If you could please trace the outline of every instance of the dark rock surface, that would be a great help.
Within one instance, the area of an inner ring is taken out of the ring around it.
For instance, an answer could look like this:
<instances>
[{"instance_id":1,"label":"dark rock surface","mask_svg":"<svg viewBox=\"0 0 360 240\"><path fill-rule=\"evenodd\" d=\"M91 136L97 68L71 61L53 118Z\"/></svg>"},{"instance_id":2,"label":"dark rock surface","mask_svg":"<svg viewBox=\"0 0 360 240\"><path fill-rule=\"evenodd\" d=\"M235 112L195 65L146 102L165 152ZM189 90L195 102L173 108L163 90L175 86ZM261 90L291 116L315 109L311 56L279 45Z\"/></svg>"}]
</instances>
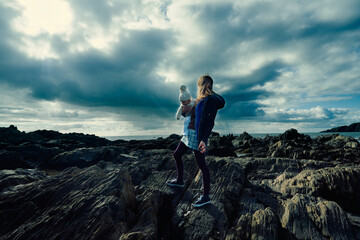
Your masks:
<instances>
[{"instance_id":1,"label":"dark rock surface","mask_svg":"<svg viewBox=\"0 0 360 240\"><path fill-rule=\"evenodd\" d=\"M245 132L239 136L227 135L229 136L218 137L217 142L221 143L210 148L210 153L216 156L234 156L234 152L238 157L280 157L298 159L308 159L360 163L360 145L358 141L352 137L348 137L337 134L322 135L313 139L307 135L298 133L296 129L291 129L277 136L267 136L264 138L255 138ZM230 149L227 153L217 154L218 149Z\"/></svg>"},{"instance_id":2,"label":"dark rock surface","mask_svg":"<svg viewBox=\"0 0 360 240\"><path fill-rule=\"evenodd\" d=\"M72 134L74 138L52 131L39 131L35 134L19 132L15 127L0 129L0 161L4 170L0 170L0 239L192 239L360 239L360 185L359 146L355 139L333 134L312 139L291 129L278 136L256 139L246 133L236 136L230 135L221 137L215 132L209 141L210 155L206 157L211 177L211 204L197 210L191 204L202 194L202 177L191 151L184 155L185 185L183 189L171 188L166 185L166 181L177 176L172 153L181 138L177 135L146 141L110 141L90 135Z\"/></svg>"}]
</instances>

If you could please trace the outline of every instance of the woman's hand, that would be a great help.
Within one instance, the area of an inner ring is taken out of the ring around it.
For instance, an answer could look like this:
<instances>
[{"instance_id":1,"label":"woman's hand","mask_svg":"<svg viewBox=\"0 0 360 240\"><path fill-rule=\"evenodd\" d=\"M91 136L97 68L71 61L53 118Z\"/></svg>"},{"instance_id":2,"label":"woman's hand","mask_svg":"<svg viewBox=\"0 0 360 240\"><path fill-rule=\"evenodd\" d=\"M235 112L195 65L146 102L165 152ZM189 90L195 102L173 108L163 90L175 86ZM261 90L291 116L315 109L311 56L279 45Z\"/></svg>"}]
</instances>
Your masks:
<instances>
[{"instance_id":1,"label":"woman's hand","mask_svg":"<svg viewBox=\"0 0 360 240\"><path fill-rule=\"evenodd\" d=\"M199 149L201 153L205 153L206 149L206 144L202 141L201 141L198 148Z\"/></svg>"}]
</instances>

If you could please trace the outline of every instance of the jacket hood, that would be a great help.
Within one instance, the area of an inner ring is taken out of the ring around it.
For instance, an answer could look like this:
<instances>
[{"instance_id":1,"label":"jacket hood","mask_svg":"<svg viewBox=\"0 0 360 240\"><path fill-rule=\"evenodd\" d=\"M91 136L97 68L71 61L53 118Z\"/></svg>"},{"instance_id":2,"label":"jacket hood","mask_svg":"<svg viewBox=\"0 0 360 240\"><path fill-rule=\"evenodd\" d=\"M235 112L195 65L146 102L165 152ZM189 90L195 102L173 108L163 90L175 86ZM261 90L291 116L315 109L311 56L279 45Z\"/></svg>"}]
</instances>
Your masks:
<instances>
[{"instance_id":1,"label":"jacket hood","mask_svg":"<svg viewBox=\"0 0 360 240\"><path fill-rule=\"evenodd\" d=\"M217 108L218 109L222 109L225 105L225 101L223 97L216 93L213 93L213 94L208 97L210 97L215 101Z\"/></svg>"}]
</instances>

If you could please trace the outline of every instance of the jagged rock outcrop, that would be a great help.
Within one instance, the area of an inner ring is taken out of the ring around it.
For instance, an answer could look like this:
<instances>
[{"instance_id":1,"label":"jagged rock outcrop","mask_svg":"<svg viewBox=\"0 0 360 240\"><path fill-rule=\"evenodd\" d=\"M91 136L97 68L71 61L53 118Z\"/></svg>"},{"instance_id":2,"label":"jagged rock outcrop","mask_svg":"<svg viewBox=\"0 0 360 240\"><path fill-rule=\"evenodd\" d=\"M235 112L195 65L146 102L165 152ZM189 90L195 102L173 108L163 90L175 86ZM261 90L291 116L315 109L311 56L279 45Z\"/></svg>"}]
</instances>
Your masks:
<instances>
[{"instance_id":1,"label":"jagged rock outcrop","mask_svg":"<svg viewBox=\"0 0 360 240\"><path fill-rule=\"evenodd\" d=\"M308 195L319 196L330 200L335 201L345 209L360 215L360 207L358 203L360 200L360 167L327 167L317 170L304 170L294 177L288 178L286 173L279 175L270 185L276 190L282 193L282 194L291 196L300 193Z\"/></svg>"},{"instance_id":2,"label":"jagged rock outcrop","mask_svg":"<svg viewBox=\"0 0 360 240\"><path fill-rule=\"evenodd\" d=\"M302 194L296 194L291 199L287 199L281 206L280 218L282 226L293 234L296 239L354 239L353 232L350 221L345 213L337 203L319 198L312 197Z\"/></svg>"},{"instance_id":3,"label":"jagged rock outcrop","mask_svg":"<svg viewBox=\"0 0 360 240\"><path fill-rule=\"evenodd\" d=\"M132 186L127 186L129 180L125 172L120 169L116 169L112 166L106 166L114 169L101 168L98 166L93 166L85 170L81 170L76 168L70 168L59 175L36 181L13 190L0 194L0 210L1 214L0 229L0 234L2 239L71 239L118 239L120 233L125 232L128 227L127 223L128 219L132 216L130 211L133 203L127 203L132 199L128 197L127 200L122 199L124 194L130 194L126 192Z\"/></svg>"},{"instance_id":4,"label":"jagged rock outcrop","mask_svg":"<svg viewBox=\"0 0 360 240\"><path fill-rule=\"evenodd\" d=\"M229 149L228 154L223 151L221 156L233 156L234 151L238 157L255 157L259 158L268 157L280 157L298 159L309 159L347 162L360 163L360 145L358 141L351 137L342 136L338 134L334 134L322 135L312 139L307 135L298 133L297 129L291 129L277 136L267 136L264 138L254 138L245 132L239 136L226 136L219 137L218 142L221 142L222 139L228 139L231 137L231 141L225 141L223 145L217 148ZM219 156L215 152L214 156Z\"/></svg>"},{"instance_id":5,"label":"jagged rock outcrop","mask_svg":"<svg viewBox=\"0 0 360 240\"><path fill-rule=\"evenodd\" d=\"M337 135L328 135L312 139L292 129L278 136L257 139L244 132L241 136L212 134L212 155L206 157L211 177L211 204L196 210L191 204L202 194L202 177L191 151L183 155L185 188L169 188L165 182L177 175L172 154L181 136L176 135L145 141L99 141L88 145L85 134L73 141L69 138L65 141L62 135L52 131L37 132L35 138L12 127L3 132L15 134L11 141L1 138L0 151L0 162L7 163L14 159L13 166L17 170L0 170L0 239L186 239L360 239L360 209L357 204L360 199L360 188L359 147L354 139ZM234 152L245 155L232 156ZM15 135L22 140L16 142Z\"/></svg>"},{"instance_id":6,"label":"jagged rock outcrop","mask_svg":"<svg viewBox=\"0 0 360 240\"><path fill-rule=\"evenodd\" d=\"M238 221L235 227L234 233L228 235L227 239L249 239L274 240L279 239L279 222L278 218L274 212L269 207L265 209L260 209L256 210L253 214L249 213L241 216Z\"/></svg>"},{"instance_id":7,"label":"jagged rock outcrop","mask_svg":"<svg viewBox=\"0 0 360 240\"><path fill-rule=\"evenodd\" d=\"M63 134L55 131L47 130L40 130L28 133L19 131L15 126L12 125L8 128L0 128L0 169L35 168L62 170L68 167L85 167L93 165L102 160L106 161L119 162L124 161L132 157L127 153L140 149L146 150L159 149L170 149L174 151L181 137L175 134L173 134L166 138L160 138L152 140L136 140L126 141L122 140L112 141L92 135L87 135L79 133L73 133Z\"/></svg>"}]
</instances>

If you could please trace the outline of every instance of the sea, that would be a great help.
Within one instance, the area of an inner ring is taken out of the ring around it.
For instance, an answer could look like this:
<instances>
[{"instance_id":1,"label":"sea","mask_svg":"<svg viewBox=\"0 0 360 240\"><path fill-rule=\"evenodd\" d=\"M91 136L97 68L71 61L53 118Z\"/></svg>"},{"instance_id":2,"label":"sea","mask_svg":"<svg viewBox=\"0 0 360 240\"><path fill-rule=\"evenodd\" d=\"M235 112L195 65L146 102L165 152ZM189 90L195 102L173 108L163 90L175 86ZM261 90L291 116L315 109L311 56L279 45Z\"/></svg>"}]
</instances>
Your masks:
<instances>
[{"instance_id":1,"label":"sea","mask_svg":"<svg viewBox=\"0 0 360 240\"><path fill-rule=\"evenodd\" d=\"M135 135L133 136L107 136L103 137L105 138L112 141L119 140L150 140L160 138L165 138L169 136L170 135ZM344 136L349 136L354 138L358 141L360 142L360 132L334 132L330 133L328 132L324 133L316 132L311 132L307 133L301 133L308 135L312 138L313 138L317 137L321 135L335 134L337 133ZM283 133L248 133L252 136L256 138L263 138L268 135L269 136L277 136ZM234 134L232 135L237 136L242 135L240 134ZM221 136L227 135L229 134L225 134L221 135L220 133Z\"/></svg>"}]
</instances>

